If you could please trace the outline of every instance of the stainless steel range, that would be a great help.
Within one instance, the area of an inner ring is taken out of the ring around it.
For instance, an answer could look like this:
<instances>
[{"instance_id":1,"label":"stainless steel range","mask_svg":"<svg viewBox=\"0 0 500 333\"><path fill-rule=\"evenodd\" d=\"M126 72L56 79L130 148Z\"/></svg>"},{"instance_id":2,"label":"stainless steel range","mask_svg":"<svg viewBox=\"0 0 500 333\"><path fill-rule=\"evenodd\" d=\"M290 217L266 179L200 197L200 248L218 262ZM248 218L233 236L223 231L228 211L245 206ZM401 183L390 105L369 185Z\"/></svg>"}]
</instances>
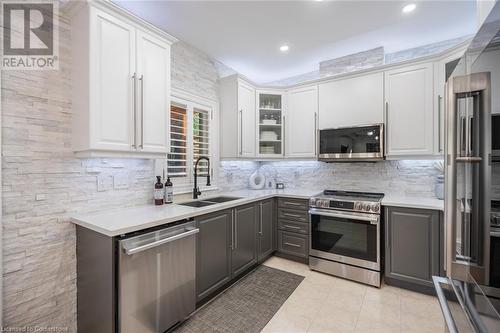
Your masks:
<instances>
[{"instance_id":1,"label":"stainless steel range","mask_svg":"<svg viewBox=\"0 0 500 333\"><path fill-rule=\"evenodd\" d=\"M385 194L377 193L353 192L327 190L310 199L310 250L309 265L311 269L379 287L381 280L381 257L380 253L381 217L381 200Z\"/></svg>"}]
</instances>

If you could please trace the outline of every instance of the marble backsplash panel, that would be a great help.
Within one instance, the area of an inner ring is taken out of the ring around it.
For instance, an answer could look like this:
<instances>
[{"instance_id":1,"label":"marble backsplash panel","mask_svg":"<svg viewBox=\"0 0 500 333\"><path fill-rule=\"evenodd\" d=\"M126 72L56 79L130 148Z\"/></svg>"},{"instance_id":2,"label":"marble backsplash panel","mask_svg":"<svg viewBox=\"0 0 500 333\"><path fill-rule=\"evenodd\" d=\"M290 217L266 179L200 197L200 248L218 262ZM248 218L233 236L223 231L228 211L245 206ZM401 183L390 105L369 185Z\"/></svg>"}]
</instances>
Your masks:
<instances>
[{"instance_id":1,"label":"marble backsplash panel","mask_svg":"<svg viewBox=\"0 0 500 333\"><path fill-rule=\"evenodd\" d=\"M438 176L443 174L435 168L436 160L405 160L403 161L383 161L375 163L328 163L313 161L288 161L268 162L222 161L219 174L219 187L225 191L236 190L249 187L248 178L258 168L265 176L284 183L286 188L303 189L332 189L362 191L379 192L395 195L435 198L434 187Z\"/></svg>"}]
</instances>

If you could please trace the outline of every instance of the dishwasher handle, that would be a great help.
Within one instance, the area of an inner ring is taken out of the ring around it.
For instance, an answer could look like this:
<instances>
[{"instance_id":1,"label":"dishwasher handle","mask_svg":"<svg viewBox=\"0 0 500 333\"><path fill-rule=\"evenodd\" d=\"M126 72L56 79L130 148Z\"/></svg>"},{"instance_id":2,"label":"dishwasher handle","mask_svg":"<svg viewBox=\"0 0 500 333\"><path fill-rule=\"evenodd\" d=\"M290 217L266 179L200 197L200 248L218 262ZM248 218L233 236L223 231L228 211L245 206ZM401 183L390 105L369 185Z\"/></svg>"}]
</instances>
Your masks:
<instances>
[{"instance_id":1,"label":"dishwasher handle","mask_svg":"<svg viewBox=\"0 0 500 333\"><path fill-rule=\"evenodd\" d=\"M123 247L124 251L127 255L131 255L153 248L165 244L196 234L199 232L199 228L187 227L183 233L177 234L169 237L158 239L152 242L134 247L131 248Z\"/></svg>"}]
</instances>

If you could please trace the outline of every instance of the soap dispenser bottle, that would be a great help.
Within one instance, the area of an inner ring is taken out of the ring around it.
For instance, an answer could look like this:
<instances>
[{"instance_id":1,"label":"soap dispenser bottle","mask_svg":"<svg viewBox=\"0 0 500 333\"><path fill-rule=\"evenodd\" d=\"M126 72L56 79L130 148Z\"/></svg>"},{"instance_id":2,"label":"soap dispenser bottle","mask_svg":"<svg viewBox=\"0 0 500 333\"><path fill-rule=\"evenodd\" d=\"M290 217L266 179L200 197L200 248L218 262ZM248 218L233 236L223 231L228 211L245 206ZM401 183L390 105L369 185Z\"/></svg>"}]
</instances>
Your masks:
<instances>
[{"instance_id":1,"label":"soap dispenser bottle","mask_svg":"<svg viewBox=\"0 0 500 333\"><path fill-rule=\"evenodd\" d=\"M154 187L154 201L155 205L163 205L164 201L164 194L163 185L161 180L161 176L156 176L157 180Z\"/></svg>"},{"instance_id":2,"label":"soap dispenser bottle","mask_svg":"<svg viewBox=\"0 0 500 333\"><path fill-rule=\"evenodd\" d=\"M167 179L165 183L165 193L164 202L165 204L172 203L173 201L173 184L170 180L170 177L167 176Z\"/></svg>"}]
</instances>

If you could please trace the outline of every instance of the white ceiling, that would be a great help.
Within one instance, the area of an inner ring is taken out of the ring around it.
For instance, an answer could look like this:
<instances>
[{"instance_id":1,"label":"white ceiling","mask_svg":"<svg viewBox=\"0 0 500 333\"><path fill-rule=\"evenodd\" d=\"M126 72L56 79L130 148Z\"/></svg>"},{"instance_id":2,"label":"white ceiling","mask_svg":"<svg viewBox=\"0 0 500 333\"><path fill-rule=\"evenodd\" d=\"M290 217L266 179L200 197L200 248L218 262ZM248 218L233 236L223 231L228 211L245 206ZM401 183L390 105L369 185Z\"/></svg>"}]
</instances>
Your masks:
<instances>
[{"instance_id":1,"label":"white ceiling","mask_svg":"<svg viewBox=\"0 0 500 333\"><path fill-rule=\"evenodd\" d=\"M117 0L116 3L180 39L187 42L228 66L258 83L273 81L316 70L319 62L384 45L387 53L472 34L476 31L476 1L418 1L416 10L409 14L402 14L401 9L409 1L200 1L131 1ZM284 54L279 51L279 46L285 43L291 46L289 52Z\"/></svg>"}]
</instances>

